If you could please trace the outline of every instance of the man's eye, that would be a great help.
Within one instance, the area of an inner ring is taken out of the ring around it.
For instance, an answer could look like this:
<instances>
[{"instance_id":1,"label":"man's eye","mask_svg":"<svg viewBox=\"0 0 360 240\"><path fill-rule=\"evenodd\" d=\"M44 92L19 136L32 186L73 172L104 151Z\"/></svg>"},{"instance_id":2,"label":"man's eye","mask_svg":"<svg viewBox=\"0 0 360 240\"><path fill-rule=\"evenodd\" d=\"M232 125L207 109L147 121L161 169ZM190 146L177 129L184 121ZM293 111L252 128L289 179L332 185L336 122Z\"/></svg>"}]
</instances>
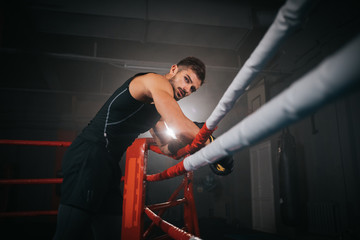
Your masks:
<instances>
[{"instance_id":1,"label":"man's eye","mask_svg":"<svg viewBox=\"0 0 360 240\"><path fill-rule=\"evenodd\" d=\"M189 83L190 81L186 76L185 79L186 83Z\"/></svg>"}]
</instances>

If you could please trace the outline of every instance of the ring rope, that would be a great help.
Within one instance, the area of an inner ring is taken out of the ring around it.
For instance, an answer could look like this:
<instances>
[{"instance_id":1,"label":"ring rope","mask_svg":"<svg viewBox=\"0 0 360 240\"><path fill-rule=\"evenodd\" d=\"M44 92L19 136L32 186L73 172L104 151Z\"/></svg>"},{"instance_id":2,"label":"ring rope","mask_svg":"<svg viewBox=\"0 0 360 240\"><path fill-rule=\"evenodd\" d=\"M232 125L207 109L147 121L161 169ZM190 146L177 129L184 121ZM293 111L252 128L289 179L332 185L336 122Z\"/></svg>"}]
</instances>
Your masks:
<instances>
[{"instance_id":1,"label":"ring rope","mask_svg":"<svg viewBox=\"0 0 360 240\"><path fill-rule=\"evenodd\" d=\"M287 38L299 27L311 4L317 1L305 0L288 0L280 9L274 21L258 45L238 73L207 120L206 123L209 129L214 129L223 118L232 108L239 97L244 93L251 82L256 76L263 69L266 64L275 54L280 48Z\"/></svg>"},{"instance_id":2,"label":"ring rope","mask_svg":"<svg viewBox=\"0 0 360 240\"><path fill-rule=\"evenodd\" d=\"M166 233L171 237L177 240L187 240L196 239L200 240L200 238L198 238L175 226L162 219L147 207L144 208L146 209L144 209L147 216L158 226Z\"/></svg>"},{"instance_id":3,"label":"ring rope","mask_svg":"<svg viewBox=\"0 0 360 240\"><path fill-rule=\"evenodd\" d=\"M0 142L0 144L19 145L23 145L42 146L50 146L65 147L69 147L71 144L71 142L61 141L45 141L27 140L15 140L1 139Z\"/></svg>"},{"instance_id":4,"label":"ring rope","mask_svg":"<svg viewBox=\"0 0 360 240\"><path fill-rule=\"evenodd\" d=\"M182 182L173 193L168 200L168 202L170 202L174 201L176 197L177 197L179 193L184 187L186 183L187 179L185 177ZM143 237L145 239L147 238L150 233L150 232L155 225L156 224L152 222L146 231L144 232ZM160 217L164 214L167 208L164 208L163 206L163 208L159 210L158 215ZM152 206L148 206L151 210L155 210L157 209L153 209L154 205L150 205Z\"/></svg>"},{"instance_id":5,"label":"ring rope","mask_svg":"<svg viewBox=\"0 0 360 240\"><path fill-rule=\"evenodd\" d=\"M64 181L63 180L62 178L47 178L45 179L0 179L0 185L9 185L26 184L60 184Z\"/></svg>"},{"instance_id":6,"label":"ring rope","mask_svg":"<svg viewBox=\"0 0 360 240\"><path fill-rule=\"evenodd\" d=\"M187 185L188 178L189 177L185 176L183 181L180 185L171 196L167 202L156 204L146 207L148 212L153 212L149 209L155 210L159 210L159 215L154 214L152 219L156 219L150 226L144 234L144 236L148 235L151 229L154 225L158 225L170 236L176 239L200 239L187 232L176 227L165 221L161 220L160 216L164 213L167 208L171 207L176 206L183 203L186 203L190 200L186 197L181 199L174 200L182 189ZM47 141L14 140L0 140L0 144L24 145L43 146L50 146L65 147L70 146L71 142ZM28 184L58 184L62 183L63 179L61 178L52 178L48 179L0 179L0 185ZM35 211L13 212L4 212L0 213L0 217L13 217L57 215L59 211L55 210L50 210L46 211ZM159 153L162 153L157 151L156 147L151 147L154 146L150 144L149 149ZM182 169L182 173L187 172ZM178 167L176 172L179 173ZM170 178L171 174L168 174Z\"/></svg>"}]
</instances>

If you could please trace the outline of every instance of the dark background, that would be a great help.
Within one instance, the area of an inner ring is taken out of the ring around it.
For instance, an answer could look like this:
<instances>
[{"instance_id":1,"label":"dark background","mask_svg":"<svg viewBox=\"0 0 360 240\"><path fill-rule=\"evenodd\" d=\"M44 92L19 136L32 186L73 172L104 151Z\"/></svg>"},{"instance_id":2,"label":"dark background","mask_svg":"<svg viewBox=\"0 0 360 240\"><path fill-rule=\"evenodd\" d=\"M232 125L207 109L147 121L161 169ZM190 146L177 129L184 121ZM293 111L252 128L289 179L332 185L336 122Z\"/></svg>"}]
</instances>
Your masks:
<instances>
[{"instance_id":1,"label":"dark background","mask_svg":"<svg viewBox=\"0 0 360 240\"><path fill-rule=\"evenodd\" d=\"M194 121L205 121L237 73L264 35L284 1L280 0L266 1L257 0L253 1L187 1L144 0L122 1L109 0L101 1L29 0L25 1L6 1L1 3L0 26L0 139L72 141L116 88L137 72L155 72L164 74L181 59L188 56L195 56L203 60L207 67L206 82L197 93L179 102L185 114ZM291 125L289 129L295 140L296 150L294 182L292 186L297 197L297 221L293 224L282 217L280 189L283 180L280 176L277 145L280 132L263 141L270 144L271 154L266 158L271 159L271 168L267 169L272 179L272 204L274 212L269 218L273 219L273 228L269 230L254 227L251 163L250 149L245 149L235 154L234 172L227 177L215 176L207 166L195 172L194 187L201 234L204 239L248 239L235 236L261 232L288 239L359 239L360 219L360 98L359 91L355 90L339 99L326 105L311 116ZM267 102L358 34L360 29L359 10L354 1L324 1L313 1L301 27L288 38L281 48L257 77L249 91L263 85ZM61 158L65 148L0 145L1 154L0 163L0 178L54 178L60 170ZM1 211L24 211L57 209L58 199L58 187L51 185L17 185L13 186L0 186L1 200ZM46 239L51 238L56 221L54 217L41 216L0 219L3 233L10 232L12 239L28 236ZM223 119L214 135L219 136L252 112L248 102L248 93L244 93L230 113ZM153 203L166 200L174 187L182 179L176 179L150 186L147 201ZM149 171L156 172L175 164L173 160L150 154ZM173 209L166 216L170 221L177 222L181 217L181 209Z\"/></svg>"}]
</instances>

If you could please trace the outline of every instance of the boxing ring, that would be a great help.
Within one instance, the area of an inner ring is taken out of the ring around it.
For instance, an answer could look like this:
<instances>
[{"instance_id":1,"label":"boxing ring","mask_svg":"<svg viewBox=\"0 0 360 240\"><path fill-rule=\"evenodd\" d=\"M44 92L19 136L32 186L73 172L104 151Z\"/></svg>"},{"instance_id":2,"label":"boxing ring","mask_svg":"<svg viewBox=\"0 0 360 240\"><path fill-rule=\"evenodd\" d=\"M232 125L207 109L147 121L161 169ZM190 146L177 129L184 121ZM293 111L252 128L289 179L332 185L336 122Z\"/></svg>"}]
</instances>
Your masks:
<instances>
[{"instance_id":1,"label":"boxing ring","mask_svg":"<svg viewBox=\"0 0 360 240\"><path fill-rule=\"evenodd\" d=\"M149 239L151 232L155 225L168 234L150 239L168 239L195 240L200 236L195 204L193 194L193 176L192 172L185 173L181 184L176 188L174 192L169 198L167 202L145 206L146 180L147 180L146 169L148 158L148 150L152 150L157 153L160 153L158 148L154 146L154 139L146 138L135 139L135 142L127 149L126 156L125 173L121 180L124 181L123 206L122 227L122 239L130 239L134 240ZM160 218L168 208L177 206L183 203L184 213L184 228L180 229L164 220ZM22 145L52 147L69 147L72 142L52 141L9 140L0 140L0 144L13 145ZM48 178L46 179L0 179L0 185L35 184L62 184L62 178ZM43 216L57 215L58 210L49 210L45 211L28 211L6 212L0 212L0 218ZM152 222L148 228L144 231L144 212ZM183 190L183 198L176 199L180 194Z\"/></svg>"},{"instance_id":2,"label":"boxing ring","mask_svg":"<svg viewBox=\"0 0 360 240\"><path fill-rule=\"evenodd\" d=\"M182 182L170 197L167 202L145 206L145 193L147 181L149 181L149 175L146 175L146 170L148 155L148 150L160 153L158 148L154 145L153 139L147 138L138 139L127 149L126 156L123 202L122 233L122 239L135 239L133 240L147 239L155 224L159 227L173 239L199 239L200 234L195 204L193 194L193 175L191 171L184 174L184 178ZM169 207L174 207L183 203L184 211L184 229L180 229L161 219L161 217ZM147 230L143 231L144 225L143 217L144 213L153 221ZM182 189L184 197L180 199L176 199ZM158 215L153 212L158 210Z\"/></svg>"},{"instance_id":3,"label":"boxing ring","mask_svg":"<svg viewBox=\"0 0 360 240\"><path fill-rule=\"evenodd\" d=\"M1 139L0 144L11 145L24 145L33 146L66 147L70 146L71 142L57 141L42 141L20 140L11 140ZM63 179L61 178L45 178L41 179L0 179L0 185L13 185L26 184L24 185L33 184L61 184ZM0 212L0 218L14 217L37 216L48 216L57 215L58 210L49 210L45 211L27 211L5 212Z\"/></svg>"},{"instance_id":4,"label":"boxing ring","mask_svg":"<svg viewBox=\"0 0 360 240\"><path fill-rule=\"evenodd\" d=\"M218 124L232 108L237 100L246 90L249 85L286 40L301 24L313 2L309 0L288 0L280 9L274 21L256 48L240 70L199 132L194 141L183 149L179 150L175 158L179 159L185 157L183 161L162 173L158 174L158 177L171 177L195 170L201 167L215 162L223 157L233 154L262 140L282 129L309 115L330 102L346 95L349 91L359 89L360 81L360 69L357 65L360 61L360 35L358 35L334 54L328 57L312 70L296 81L290 86L272 99L255 112L238 123L211 143L204 147L203 143L216 128Z\"/></svg>"},{"instance_id":5,"label":"boxing ring","mask_svg":"<svg viewBox=\"0 0 360 240\"><path fill-rule=\"evenodd\" d=\"M151 139L137 139L127 152L124 185L124 194L122 232L122 239L145 239L154 225L158 226L174 239L196 239L199 235L195 205L192 192L192 171L196 170L203 166L213 163L225 156L230 155L252 145L270 136L285 127L290 125L314 112L330 102L346 94L349 90L359 89L360 81L360 69L357 65L360 61L360 39L359 35L342 48L327 58L317 66L267 103L206 146L203 145L225 115L230 111L239 97L244 93L251 82L264 67L284 42L300 25L309 8L311 0L288 0L279 11L275 20L259 44L234 79L222 97L220 101L192 143L177 152L173 158L184 159L177 164L158 174L146 175L147 150L152 150L159 153L159 149L153 146ZM145 206L145 190L147 181L158 181L180 175L184 175L183 181L166 203ZM161 219L161 216L168 207L175 206L184 202L184 211L185 229L180 229ZM1 180L0 184L17 184L40 183L27 180ZM144 212L154 223L144 232ZM60 183L61 179L54 180L44 179L41 183ZM184 188L184 198L175 200L180 190ZM153 213L158 210L158 214Z\"/></svg>"}]
</instances>

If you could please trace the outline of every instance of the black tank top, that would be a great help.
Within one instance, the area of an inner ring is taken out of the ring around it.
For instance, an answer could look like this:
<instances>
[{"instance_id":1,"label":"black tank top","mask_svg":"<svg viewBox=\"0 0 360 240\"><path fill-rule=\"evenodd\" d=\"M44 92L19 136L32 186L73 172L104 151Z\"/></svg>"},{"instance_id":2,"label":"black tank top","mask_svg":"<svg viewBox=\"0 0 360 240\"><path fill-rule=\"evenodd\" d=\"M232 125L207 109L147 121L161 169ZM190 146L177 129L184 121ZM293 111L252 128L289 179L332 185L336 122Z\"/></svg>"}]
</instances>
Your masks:
<instances>
[{"instance_id":1,"label":"black tank top","mask_svg":"<svg viewBox=\"0 0 360 240\"><path fill-rule=\"evenodd\" d=\"M116 90L113 94L105 103L88 125L82 132L80 136L86 139L97 142L103 143L109 151L113 157L115 157L119 161L122 155L138 136L138 135L147 131L154 126L160 118L160 116L156 109L154 104L143 103L133 98L129 91L129 83L136 77L147 73L139 73L126 81L123 85Z\"/></svg>"}]
</instances>

